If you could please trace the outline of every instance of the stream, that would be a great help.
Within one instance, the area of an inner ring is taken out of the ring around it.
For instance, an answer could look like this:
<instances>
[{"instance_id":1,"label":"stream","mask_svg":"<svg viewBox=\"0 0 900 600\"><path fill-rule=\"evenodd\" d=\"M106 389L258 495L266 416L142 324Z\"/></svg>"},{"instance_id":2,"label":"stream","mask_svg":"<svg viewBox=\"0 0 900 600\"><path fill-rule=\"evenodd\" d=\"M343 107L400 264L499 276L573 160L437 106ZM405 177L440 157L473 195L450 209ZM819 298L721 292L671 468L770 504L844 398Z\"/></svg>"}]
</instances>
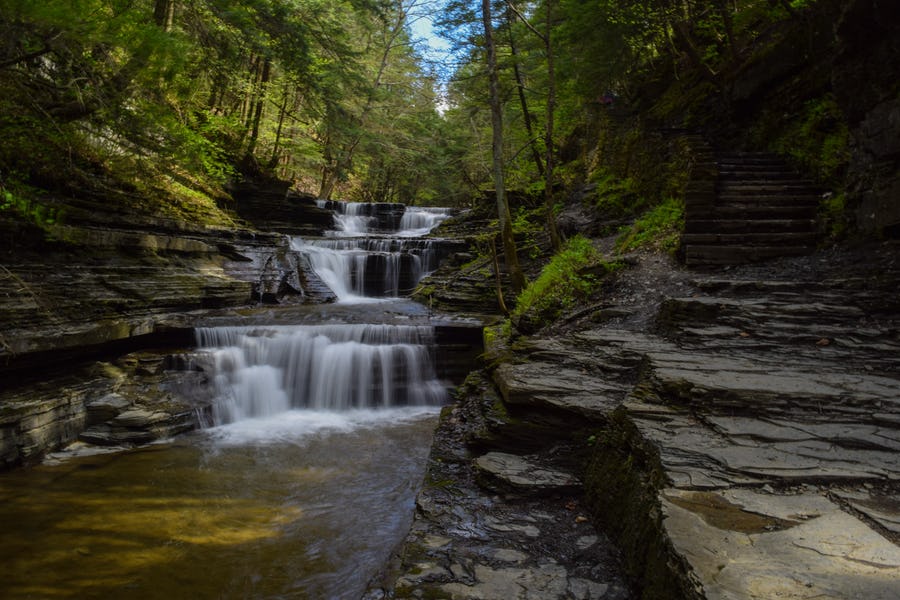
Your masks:
<instances>
[{"instance_id":1,"label":"stream","mask_svg":"<svg viewBox=\"0 0 900 600\"><path fill-rule=\"evenodd\" d=\"M81 445L50 455L41 466L0 474L0 553L4 558L4 577L0 579L1 598L359 598L408 530L440 407L447 402L447 383L436 376L434 328L423 321L421 309L399 298L437 264L429 240L419 239L449 214L442 209L406 209L400 205L327 203L337 216L338 229L319 240L292 239L292 248L307 255L317 274L337 294L339 304L310 311L320 321L285 322L285 318L197 328L196 360L209 374L217 399L205 428L166 442L134 449L112 451ZM408 306L416 324L361 322L359 315L379 314L371 304L382 303L395 322Z\"/></svg>"}]
</instances>

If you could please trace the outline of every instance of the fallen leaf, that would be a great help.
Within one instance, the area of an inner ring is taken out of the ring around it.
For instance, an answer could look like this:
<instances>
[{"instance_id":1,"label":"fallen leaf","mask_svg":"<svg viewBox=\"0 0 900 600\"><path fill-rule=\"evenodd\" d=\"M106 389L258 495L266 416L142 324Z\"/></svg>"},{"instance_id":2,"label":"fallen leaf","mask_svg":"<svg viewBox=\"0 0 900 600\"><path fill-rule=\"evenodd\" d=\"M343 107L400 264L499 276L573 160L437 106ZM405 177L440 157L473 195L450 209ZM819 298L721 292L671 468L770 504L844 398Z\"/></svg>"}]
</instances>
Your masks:
<instances>
[{"instance_id":1,"label":"fallen leaf","mask_svg":"<svg viewBox=\"0 0 900 600\"><path fill-rule=\"evenodd\" d=\"M831 344L831 341L827 338L820 338L816 343L816 345L822 347L827 346Z\"/></svg>"}]
</instances>

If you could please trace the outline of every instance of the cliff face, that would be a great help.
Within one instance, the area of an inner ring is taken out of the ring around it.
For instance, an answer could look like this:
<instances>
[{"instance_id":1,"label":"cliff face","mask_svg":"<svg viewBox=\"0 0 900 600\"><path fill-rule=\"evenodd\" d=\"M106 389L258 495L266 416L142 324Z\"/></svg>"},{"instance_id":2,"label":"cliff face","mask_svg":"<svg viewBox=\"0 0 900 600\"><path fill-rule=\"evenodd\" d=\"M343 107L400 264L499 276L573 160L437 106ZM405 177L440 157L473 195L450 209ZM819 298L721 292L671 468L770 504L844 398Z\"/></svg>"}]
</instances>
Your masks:
<instances>
[{"instance_id":1,"label":"cliff face","mask_svg":"<svg viewBox=\"0 0 900 600\"><path fill-rule=\"evenodd\" d=\"M900 235L900 97L900 5L874 0L820 0L794 15L772 23L759 22L757 29L747 31L737 58L717 66L714 78L705 78L688 64L667 65L636 94L637 124L650 133L661 131L701 133L716 151L762 151L776 153L829 194L821 209L824 217L841 220L862 237Z\"/></svg>"},{"instance_id":2,"label":"cliff face","mask_svg":"<svg viewBox=\"0 0 900 600\"><path fill-rule=\"evenodd\" d=\"M855 214L858 227L864 233L883 231L894 238L900 235L900 76L900 5L894 2L880 2L876 0L856 0L848 3L836 28L837 44L832 80L834 93L846 118L851 136L848 190L857 200Z\"/></svg>"}]
</instances>

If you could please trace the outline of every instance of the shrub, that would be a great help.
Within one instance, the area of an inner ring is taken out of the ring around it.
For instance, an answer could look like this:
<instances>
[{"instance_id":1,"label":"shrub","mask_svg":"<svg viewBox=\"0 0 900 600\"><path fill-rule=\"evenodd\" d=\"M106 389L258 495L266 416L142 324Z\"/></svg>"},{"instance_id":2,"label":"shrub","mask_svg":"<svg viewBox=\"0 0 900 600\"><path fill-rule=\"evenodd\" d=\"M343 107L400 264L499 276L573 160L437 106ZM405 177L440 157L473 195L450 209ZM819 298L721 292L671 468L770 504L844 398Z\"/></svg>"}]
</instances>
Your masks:
<instances>
[{"instance_id":1,"label":"shrub","mask_svg":"<svg viewBox=\"0 0 900 600\"><path fill-rule=\"evenodd\" d=\"M601 262L599 253L593 246L590 240L582 236L576 236L569 240L544 268L538 278L529 284L518 297L512 315L513 319L517 321L520 329L536 329L558 318L561 314L589 296L601 276L615 269L617 265L611 265Z\"/></svg>"},{"instance_id":2,"label":"shrub","mask_svg":"<svg viewBox=\"0 0 900 600\"><path fill-rule=\"evenodd\" d=\"M684 222L682 201L674 198L670 198L643 214L629 227L625 228L616 243L616 251L625 252L644 248L664 251L673 251L677 248Z\"/></svg>"}]
</instances>

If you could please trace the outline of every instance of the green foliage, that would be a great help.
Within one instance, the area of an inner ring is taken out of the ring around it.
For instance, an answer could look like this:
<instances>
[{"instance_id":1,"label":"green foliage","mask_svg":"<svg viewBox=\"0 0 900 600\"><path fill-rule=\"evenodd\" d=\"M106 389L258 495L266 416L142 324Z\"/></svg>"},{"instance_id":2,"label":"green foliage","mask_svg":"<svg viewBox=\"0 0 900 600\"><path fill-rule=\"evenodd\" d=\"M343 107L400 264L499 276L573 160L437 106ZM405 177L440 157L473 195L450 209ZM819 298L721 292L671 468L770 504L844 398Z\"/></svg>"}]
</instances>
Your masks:
<instances>
[{"instance_id":1,"label":"green foliage","mask_svg":"<svg viewBox=\"0 0 900 600\"><path fill-rule=\"evenodd\" d=\"M633 214L639 210L646 202L639 196L637 183L631 178L619 178L607 169L601 168L592 173L589 180L597 186L593 201L595 207L605 218L616 218Z\"/></svg>"},{"instance_id":2,"label":"green foliage","mask_svg":"<svg viewBox=\"0 0 900 600\"><path fill-rule=\"evenodd\" d=\"M683 204L679 199L669 198L662 203L646 212L629 227L624 230L616 242L616 251L625 252L641 249L648 249L671 252L677 249L684 226Z\"/></svg>"},{"instance_id":3,"label":"green foliage","mask_svg":"<svg viewBox=\"0 0 900 600\"><path fill-rule=\"evenodd\" d=\"M542 270L540 275L523 290L517 299L515 308L512 312L512 318L520 320L526 318L540 326L550 322L557 318L565 311L574 307L590 295L601 277L619 266L601 263L599 253L588 238L576 236L569 240Z\"/></svg>"},{"instance_id":4,"label":"green foliage","mask_svg":"<svg viewBox=\"0 0 900 600\"><path fill-rule=\"evenodd\" d=\"M537 237L545 230L546 225L545 212L543 208L529 210L524 207L519 207L512 222L512 226L513 234L516 239L519 252L527 253L531 259L535 259L539 257L542 251Z\"/></svg>"},{"instance_id":5,"label":"green foliage","mask_svg":"<svg viewBox=\"0 0 900 600\"><path fill-rule=\"evenodd\" d=\"M849 227L849 216L847 212L845 192L836 194L828 194L823 198L820 209L820 216L825 228L825 233L827 237L833 240L840 239L846 235Z\"/></svg>"},{"instance_id":6,"label":"green foliage","mask_svg":"<svg viewBox=\"0 0 900 600\"><path fill-rule=\"evenodd\" d=\"M104 190L149 195L136 205L150 208L157 192L172 191L176 205L191 195L159 181L171 173L200 191L198 211L208 213L204 199L217 194L238 172L289 177L314 192L328 169L344 190L369 189L389 200L442 200L454 194L458 155L467 142L446 127L435 109L435 94L408 36L405 4L397 0L279 0L175 2L174 23L162 23L154 11L156 1L121 2L117 0L0 0L0 70L0 173L53 192L80 193L102 179Z\"/></svg>"},{"instance_id":7,"label":"green foliage","mask_svg":"<svg viewBox=\"0 0 900 600\"><path fill-rule=\"evenodd\" d=\"M19 190L13 191L0 185L0 215L9 212L15 214L48 233L60 221L63 214L58 208L46 205L32 198L29 190Z\"/></svg>"},{"instance_id":8,"label":"green foliage","mask_svg":"<svg viewBox=\"0 0 900 600\"><path fill-rule=\"evenodd\" d=\"M803 107L800 113L787 127L783 127L771 144L773 150L791 157L801 169L814 175L819 180L830 185L839 185L849 160L849 132L841 111L833 95L828 94L823 97L808 101Z\"/></svg>"}]
</instances>

